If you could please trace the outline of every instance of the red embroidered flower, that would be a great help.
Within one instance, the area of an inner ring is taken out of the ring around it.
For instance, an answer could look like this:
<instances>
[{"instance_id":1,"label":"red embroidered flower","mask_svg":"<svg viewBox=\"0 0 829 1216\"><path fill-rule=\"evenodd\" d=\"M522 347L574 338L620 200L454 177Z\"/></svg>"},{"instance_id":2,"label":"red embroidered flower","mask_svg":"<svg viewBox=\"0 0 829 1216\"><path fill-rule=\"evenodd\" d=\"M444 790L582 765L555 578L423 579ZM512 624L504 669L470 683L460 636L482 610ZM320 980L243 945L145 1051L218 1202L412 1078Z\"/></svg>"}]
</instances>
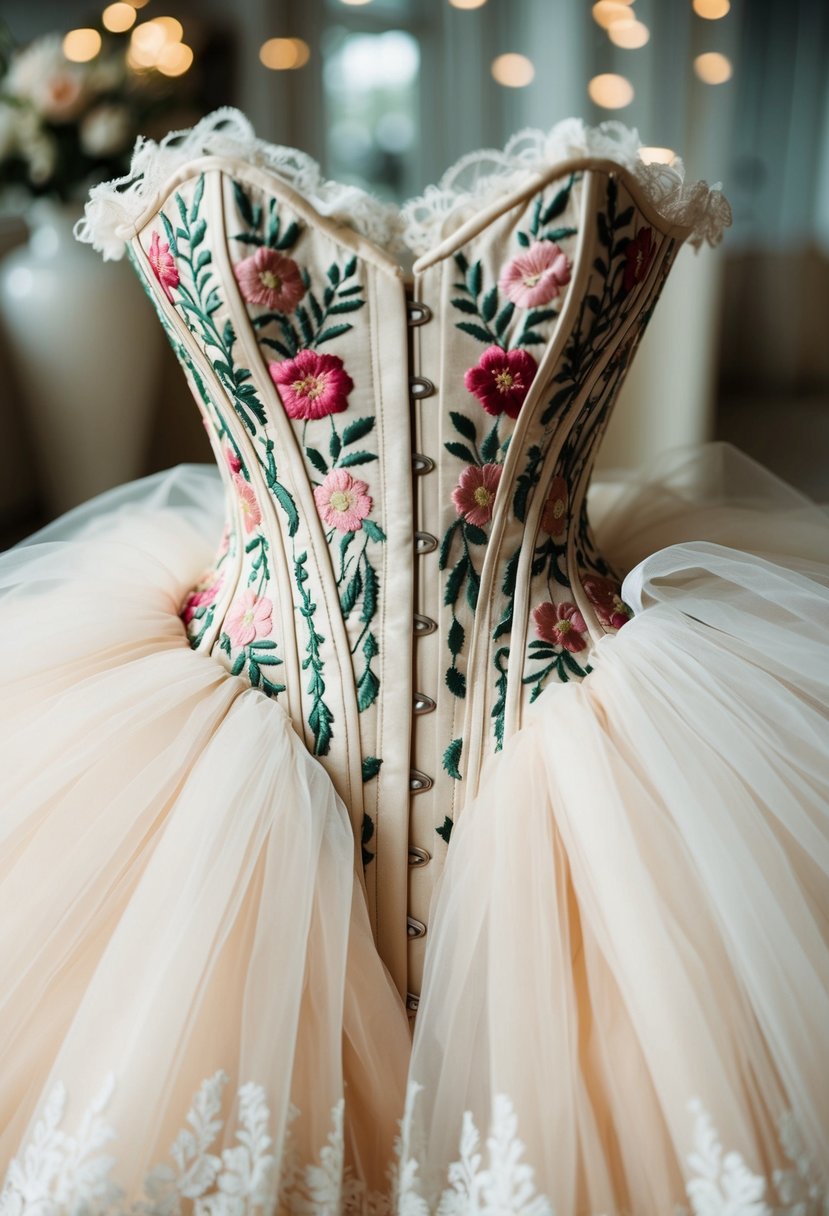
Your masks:
<instances>
[{"instance_id":1,"label":"red embroidered flower","mask_svg":"<svg viewBox=\"0 0 829 1216\"><path fill-rule=\"evenodd\" d=\"M353 381L344 368L342 359L337 356L318 353L312 350L301 350L296 357L280 363L269 363L268 370L279 391L286 413L293 419L317 419L346 410L348 404L347 395L354 387Z\"/></svg>"},{"instance_id":2,"label":"red embroidered flower","mask_svg":"<svg viewBox=\"0 0 829 1216\"><path fill-rule=\"evenodd\" d=\"M575 604L567 602L558 604L547 602L533 609L533 616L538 637L548 643L561 646L571 652L578 652L584 649L587 644L583 635L587 632L587 626L582 615Z\"/></svg>"},{"instance_id":3,"label":"red embroidered flower","mask_svg":"<svg viewBox=\"0 0 829 1216\"><path fill-rule=\"evenodd\" d=\"M223 453L228 467L233 474L237 474L241 471L242 465L241 459L233 448L228 444L223 445Z\"/></svg>"},{"instance_id":4,"label":"red embroidered flower","mask_svg":"<svg viewBox=\"0 0 829 1216\"><path fill-rule=\"evenodd\" d=\"M233 474L233 482L237 492L243 523L245 531L249 534L261 523L262 515L256 496L250 484L239 474Z\"/></svg>"},{"instance_id":5,"label":"red embroidered flower","mask_svg":"<svg viewBox=\"0 0 829 1216\"><path fill-rule=\"evenodd\" d=\"M623 282L624 292L630 292L634 286L645 278L650 268L656 249L653 239L653 231L649 226L640 229L628 245L625 252L626 257Z\"/></svg>"},{"instance_id":6,"label":"red embroidered flower","mask_svg":"<svg viewBox=\"0 0 829 1216\"><path fill-rule=\"evenodd\" d=\"M179 286L180 279L174 258L170 251L169 243L161 242L158 232L153 232L147 257L154 274L161 285L168 299L172 302L173 298L170 288Z\"/></svg>"},{"instance_id":7,"label":"red embroidered flower","mask_svg":"<svg viewBox=\"0 0 829 1216\"><path fill-rule=\"evenodd\" d=\"M559 295L561 287L570 282L571 272L570 262L557 244L546 241L536 241L511 261L502 271L499 281L499 286L509 299L521 308L533 308L547 303Z\"/></svg>"},{"instance_id":8,"label":"red embroidered flower","mask_svg":"<svg viewBox=\"0 0 829 1216\"><path fill-rule=\"evenodd\" d=\"M602 624L618 630L631 618L632 612L620 597L618 583L607 577L596 575L589 575L582 579L582 585L587 596L594 608L598 619Z\"/></svg>"},{"instance_id":9,"label":"red embroidered flower","mask_svg":"<svg viewBox=\"0 0 829 1216\"><path fill-rule=\"evenodd\" d=\"M568 499L568 489L567 484L561 476L555 476L552 481L548 497L542 512L541 523L542 528L551 536L558 537L564 533L567 521Z\"/></svg>"},{"instance_id":10,"label":"red embroidered flower","mask_svg":"<svg viewBox=\"0 0 829 1216\"><path fill-rule=\"evenodd\" d=\"M243 297L249 303L261 305L271 310L287 313L293 310L307 291L296 262L272 249L260 247L252 256L236 264L233 269Z\"/></svg>"},{"instance_id":11,"label":"red embroidered flower","mask_svg":"<svg viewBox=\"0 0 829 1216\"><path fill-rule=\"evenodd\" d=\"M373 506L372 498L367 494L368 486L366 482L352 477L346 470L336 469L328 473L320 486L315 488L314 495L318 511L325 525L344 533L362 529L362 520L367 517Z\"/></svg>"},{"instance_id":12,"label":"red embroidered flower","mask_svg":"<svg viewBox=\"0 0 829 1216\"><path fill-rule=\"evenodd\" d=\"M488 462L481 467L469 466L461 473L457 487L452 492L452 500L459 515L471 524L481 527L491 520L498 485L502 474L502 466Z\"/></svg>"},{"instance_id":13,"label":"red embroidered flower","mask_svg":"<svg viewBox=\"0 0 829 1216\"><path fill-rule=\"evenodd\" d=\"M182 608L181 615L183 620L186 625L190 623L194 617L197 609L202 606L207 607L216 600L223 582L223 575L210 571L196 584L187 597Z\"/></svg>"},{"instance_id":14,"label":"red embroidered flower","mask_svg":"<svg viewBox=\"0 0 829 1216\"><path fill-rule=\"evenodd\" d=\"M505 413L511 418L516 418L531 386L537 367L535 359L522 349L508 351L493 345L484 351L477 366L466 371L464 380L467 390L477 397L486 412L495 416Z\"/></svg>"},{"instance_id":15,"label":"red embroidered flower","mask_svg":"<svg viewBox=\"0 0 829 1216\"><path fill-rule=\"evenodd\" d=\"M225 629L233 646L242 647L271 634L273 602L266 597L258 597L252 589L246 589L233 602L225 620Z\"/></svg>"}]
</instances>

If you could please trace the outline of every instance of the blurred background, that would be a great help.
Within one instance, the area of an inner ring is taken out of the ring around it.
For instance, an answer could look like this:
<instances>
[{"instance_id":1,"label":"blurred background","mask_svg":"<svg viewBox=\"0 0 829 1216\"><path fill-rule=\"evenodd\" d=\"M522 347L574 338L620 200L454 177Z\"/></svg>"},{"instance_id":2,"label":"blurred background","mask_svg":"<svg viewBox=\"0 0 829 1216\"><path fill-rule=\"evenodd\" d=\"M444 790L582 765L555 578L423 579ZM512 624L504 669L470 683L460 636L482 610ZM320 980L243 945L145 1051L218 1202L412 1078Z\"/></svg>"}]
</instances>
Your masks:
<instances>
[{"instance_id":1,"label":"blurred background","mask_svg":"<svg viewBox=\"0 0 829 1216\"><path fill-rule=\"evenodd\" d=\"M715 437L735 442L791 482L819 498L829 498L829 11L826 0L299 0L153 0L90 4L88 0L2 0L0 31L0 545L12 542L67 507L115 483L185 460L209 460L210 451L184 383L147 302L125 264L105 263L70 237L90 183L124 173L137 132L159 136L222 104L244 109L262 138L301 148L319 160L326 176L358 184L392 202L418 193L467 152L501 145L522 126L548 127L572 113L592 123L615 119L637 128L652 158L683 157L689 177L723 182L735 223L718 250L683 250L629 378L600 459L606 467L650 463L668 448Z\"/></svg>"}]
</instances>

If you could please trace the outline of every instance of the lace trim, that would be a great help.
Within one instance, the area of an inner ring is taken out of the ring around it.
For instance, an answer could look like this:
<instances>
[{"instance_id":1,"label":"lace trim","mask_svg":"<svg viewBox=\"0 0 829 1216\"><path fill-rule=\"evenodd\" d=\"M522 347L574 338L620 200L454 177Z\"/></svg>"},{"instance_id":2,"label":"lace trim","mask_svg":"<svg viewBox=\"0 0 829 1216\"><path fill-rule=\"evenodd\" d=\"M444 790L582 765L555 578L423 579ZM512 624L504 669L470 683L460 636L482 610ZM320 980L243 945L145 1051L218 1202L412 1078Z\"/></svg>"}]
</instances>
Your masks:
<instances>
[{"instance_id":1,"label":"lace trim","mask_svg":"<svg viewBox=\"0 0 829 1216\"><path fill-rule=\"evenodd\" d=\"M269 1132L270 1114L262 1086L247 1084L238 1089L235 1143L221 1152L213 1151L225 1127L221 1112L227 1075L220 1071L203 1082L170 1151L171 1164L157 1165L144 1180L144 1199L125 1205L123 1193L110 1178L116 1160L101 1150L117 1136L104 1114L115 1087L111 1076L72 1136L61 1128L67 1099L64 1086L56 1086L22 1156L12 1161L0 1199L0 1216L60 1216L66 1212L86 1216L179 1216L183 1203L198 1216L249 1216L280 1211L320 1216L503 1216L555 1216L549 1200L536 1191L532 1167L522 1160L525 1150L518 1136L517 1115L508 1097L496 1096L485 1146L470 1113L464 1115L457 1161L449 1167L445 1190L427 1200L420 1192L417 1159L411 1155L413 1111L420 1086L410 1084L387 1195L368 1193L345 1165L344 1102L340 1100L331 1113L331 1131L316 1163L302 1165L288 1133L278 1156ZM828 1216L829 1190L825 1176L811 1163L791 1114L784 1115L779 1129L782 1149L792 1169L776 1170L771 1181L752 1173L739 1153L724 1151L710 1116L697 1099L688 1104L693 1121L693 1150L687 1161L690 1176L686 1188L690 1209L676 1208L676 1216ZM292 1107L288 1123L298 1116Z\"/></svg>"},{"instance_id":2,"label":"lace trim","mask_svg":"<svg viewBox=\"0 0 829 1216\"><path fill-rule=\"evenodd\" d=\"M75 234L79 240L93 245L107 260L120 258L140 216L175 172L204 154L233 157L266 169L293 188L323 215L340 220L386 251L408 250L416 256L428 253L471 216L525 185L556 163L573 157L592 156L612 160L632 173L643 192L664 220L691 228L690 244L718 243L731 220L731 210L718 185L711 188L704 182L685 185L683 163L677 159L670 165L643 163L638 133L614 121L590 129L579 119L565 119L549 131L525 130L512 137L503 151L485 150L464 156L433 186L399 208L382 203L358 187L325 180L317 163L302 151L258 140L248 120L237 110L226 106L208 115L191 129L171 132L160 143L140 137L136 143L129 172L125 176L93 187Z\"/></svg>"}]
</instances>

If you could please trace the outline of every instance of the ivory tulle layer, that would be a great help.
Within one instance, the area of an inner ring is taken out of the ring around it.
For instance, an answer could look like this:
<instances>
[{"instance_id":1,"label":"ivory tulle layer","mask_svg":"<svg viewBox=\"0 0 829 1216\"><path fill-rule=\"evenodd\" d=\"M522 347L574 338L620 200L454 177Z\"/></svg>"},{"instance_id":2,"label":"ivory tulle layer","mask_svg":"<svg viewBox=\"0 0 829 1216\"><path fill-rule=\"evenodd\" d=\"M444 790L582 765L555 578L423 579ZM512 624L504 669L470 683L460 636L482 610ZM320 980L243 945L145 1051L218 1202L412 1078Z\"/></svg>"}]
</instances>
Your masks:
<instances>
[{"instance_id":1,"label":"ivory tulle layer","mask_svg":"<svg viewBox=\"0 0 829 1216\"><path fill-rule=\"evenodd\" d=\"M704 1216L816 1215L829 1210L829 533L825 515L736 457L717 452L678 464L660 486L599 491L601 540L630 569L623 593L637 616L599 646L589 678L544 692L529 721L487 768L480 793L458 820L430 924L426 979L412 1053L402 1005L373 949L346 811L278 705L188 647L177 610L214 548L222 506L216 478L196 469L124 488L63 520L0 561L0 660L6 683L0 721L0 1164L7 1177L2 1212L313 1212L665 1214L683 1205Z\"/></svg>"}]
</instances>

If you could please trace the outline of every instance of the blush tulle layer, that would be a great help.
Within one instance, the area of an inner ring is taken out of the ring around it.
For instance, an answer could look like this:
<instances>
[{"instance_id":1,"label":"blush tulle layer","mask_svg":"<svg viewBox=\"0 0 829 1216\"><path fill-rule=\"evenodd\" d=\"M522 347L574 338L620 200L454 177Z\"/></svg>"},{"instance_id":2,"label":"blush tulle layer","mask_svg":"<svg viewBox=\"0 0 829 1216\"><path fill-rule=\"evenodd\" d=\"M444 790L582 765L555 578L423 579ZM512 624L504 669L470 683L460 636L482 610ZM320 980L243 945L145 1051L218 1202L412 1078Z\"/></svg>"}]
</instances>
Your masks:
<instances>
[{"instance_id":1,"label":"blush tulle layer","mask_svg":"<svg viewBox=\"0 0 829 1216\"><path fill-rule=\"evenodd\" d=\"M822 1213L829 1197L829 536L826 515L736 455L718 448L680 460L657 484L599 487L594 497L600 539L628 574L623 593L637 615L599 646L587 680L546 690L523 727L485 769L480 792L459 816L430 921L425 985L412 1048L402 1004L374 950L346 811L279 705L189 648L177 611L212 554L221 526L221 490L214 474L191 468L121 489L72 514L0 560L0 644L5 691L0 712L0 1160L1 1212L315 1212L669 1214L680 1204L704 1216Z\"/></svg>"}]
</instances>

